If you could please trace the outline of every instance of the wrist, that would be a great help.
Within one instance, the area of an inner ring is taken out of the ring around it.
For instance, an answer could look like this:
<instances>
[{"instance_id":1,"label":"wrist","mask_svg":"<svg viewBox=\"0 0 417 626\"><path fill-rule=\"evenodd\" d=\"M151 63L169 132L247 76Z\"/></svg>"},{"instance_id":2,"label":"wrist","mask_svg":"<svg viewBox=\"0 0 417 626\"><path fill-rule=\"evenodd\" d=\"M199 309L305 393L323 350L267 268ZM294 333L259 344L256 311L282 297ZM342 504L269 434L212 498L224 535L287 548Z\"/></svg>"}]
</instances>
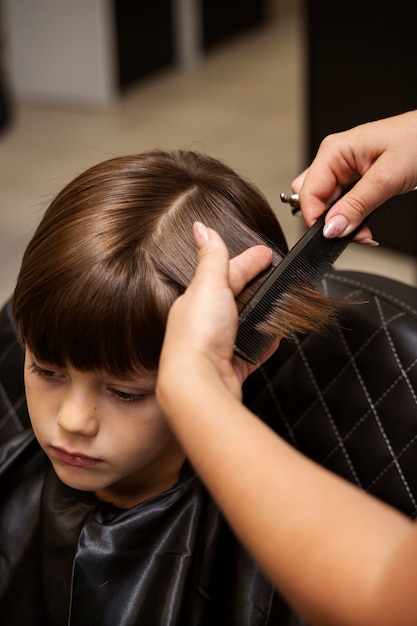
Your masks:
<instances>
[{"instance_id":1,"label":"wrist","mask_svg":"<svg viewBox=\"0 0 417 626\"><path fill-rule=\"evenodd\" d=\"M156 395L162 410L167 414L168 418L176 419L188 412L202 411L211 403L221 404L226 401L233 401L240 404L241 400L241 385L230 363L226 363L222 366L213 362L209 357L204 357L183 354L175 359L175 363L164 363L162 359L157 382Z\"/></svg>"}]
</instances>

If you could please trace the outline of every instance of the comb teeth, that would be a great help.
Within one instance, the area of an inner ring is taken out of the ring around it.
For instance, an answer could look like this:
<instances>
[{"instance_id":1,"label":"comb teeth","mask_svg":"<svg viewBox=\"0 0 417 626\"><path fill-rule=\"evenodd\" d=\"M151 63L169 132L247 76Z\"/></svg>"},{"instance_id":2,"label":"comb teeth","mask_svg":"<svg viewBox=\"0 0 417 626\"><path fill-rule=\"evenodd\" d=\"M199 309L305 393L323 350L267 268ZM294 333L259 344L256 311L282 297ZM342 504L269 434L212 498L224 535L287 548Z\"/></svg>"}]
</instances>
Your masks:
<instances>
[{"instance_id":1,"label":"comb teeth","mask_svg":"<svg viewBox=\"0 0 417 626\"><path fill-rule=\"evenodd\" d=\"M257 327L264 321L270 313L273 306L279 299L296 287L306 287L315 288L353 238L357 231L343 238L328 239L323 236L322 232L324 224L325 214L312 226L284 257L277 267L272 271L261 286L240 312L237 336L234 350L236 355L253 364L258 363L260 359L273 342L274 338L259 331Z\"/></svg>"}]
</instances>

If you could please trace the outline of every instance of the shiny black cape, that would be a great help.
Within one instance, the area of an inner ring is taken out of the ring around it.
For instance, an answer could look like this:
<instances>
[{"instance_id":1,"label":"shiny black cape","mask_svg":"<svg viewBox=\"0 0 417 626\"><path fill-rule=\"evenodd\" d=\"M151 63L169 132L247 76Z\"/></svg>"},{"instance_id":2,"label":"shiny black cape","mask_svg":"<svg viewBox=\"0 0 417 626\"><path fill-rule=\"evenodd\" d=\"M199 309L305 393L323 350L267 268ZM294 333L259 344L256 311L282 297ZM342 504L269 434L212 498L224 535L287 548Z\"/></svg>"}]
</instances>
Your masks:
<instances>
[{"instance_id":1,"label":"shiny black cape","mask_svg":"<svg viewBox=\"0 0 417 626\"><path fill-rule=\"evenodd\" d=\"M24 431L0 449L0 622L8 626L137 626L253 626L270 625L288 626L302 623L282 601L235 538L217 507L190 466L186 462L178 483L168 490L128 510L122 510L99 501L91 494L70 489L59 480L46 456L39 447L31 431Z\"/></svg>"}]
</instances>

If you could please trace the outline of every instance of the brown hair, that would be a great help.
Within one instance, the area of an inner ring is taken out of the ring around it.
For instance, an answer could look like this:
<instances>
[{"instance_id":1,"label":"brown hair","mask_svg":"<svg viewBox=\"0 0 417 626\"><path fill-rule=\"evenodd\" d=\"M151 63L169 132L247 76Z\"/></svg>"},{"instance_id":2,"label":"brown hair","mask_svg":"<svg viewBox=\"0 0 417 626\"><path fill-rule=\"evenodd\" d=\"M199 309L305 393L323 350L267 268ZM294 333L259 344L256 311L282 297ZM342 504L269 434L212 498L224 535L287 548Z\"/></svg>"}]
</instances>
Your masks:
<instances>
[{"instance_id":1,"label":"brown hair","mask_svg":"<svg viewBox=\"0 0 417 626\"><path fill-rule=\"evenodd\" d=\"M227 166L212 158L191 151L153 152L110 159L87 170L67 185L51 203L25 252L14 295L14 314L22 342L42 361L60 366L70 363L79 370L103 370L118 375L157 369L169 307L190 282L195 270L197 257L192 235L192 223L198 220L217 230L224 240L232 257L253 245L264 243L274 248L274 264L278 263L287 247L281 228L269 204L261 193ZM277 323L280 313L271 322L271 332L275 335L310 329L323 324L326 310L330 318L335 307L324 296L306 293L304 312L289 305L287 322ZM241 302L247 301L259 282L260 278L243 292Z\"/></svg>"}]
</instances>

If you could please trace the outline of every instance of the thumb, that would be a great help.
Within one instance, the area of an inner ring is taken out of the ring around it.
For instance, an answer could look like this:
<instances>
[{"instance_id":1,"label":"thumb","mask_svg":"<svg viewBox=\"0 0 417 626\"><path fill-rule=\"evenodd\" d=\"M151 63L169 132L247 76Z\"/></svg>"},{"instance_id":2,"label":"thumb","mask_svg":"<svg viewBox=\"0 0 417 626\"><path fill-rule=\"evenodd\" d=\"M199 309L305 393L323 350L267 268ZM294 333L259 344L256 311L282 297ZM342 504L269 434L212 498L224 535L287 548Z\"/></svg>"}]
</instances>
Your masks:
<instances>
[{"instance_id":1,"label":"thumb","mask_svg":"<svg viewBox=\"0 0 417 626\"><path fill-rule=\"evenodd\" d=\"M208 280L211 275L211 277L221 275L228 281L229 267L229 254L226 245L216 231L207 227L200 222L193 223L193 234L198 252L198 264L196 272L198 276L206 275Z\"/></svg>"}]
</instances>

